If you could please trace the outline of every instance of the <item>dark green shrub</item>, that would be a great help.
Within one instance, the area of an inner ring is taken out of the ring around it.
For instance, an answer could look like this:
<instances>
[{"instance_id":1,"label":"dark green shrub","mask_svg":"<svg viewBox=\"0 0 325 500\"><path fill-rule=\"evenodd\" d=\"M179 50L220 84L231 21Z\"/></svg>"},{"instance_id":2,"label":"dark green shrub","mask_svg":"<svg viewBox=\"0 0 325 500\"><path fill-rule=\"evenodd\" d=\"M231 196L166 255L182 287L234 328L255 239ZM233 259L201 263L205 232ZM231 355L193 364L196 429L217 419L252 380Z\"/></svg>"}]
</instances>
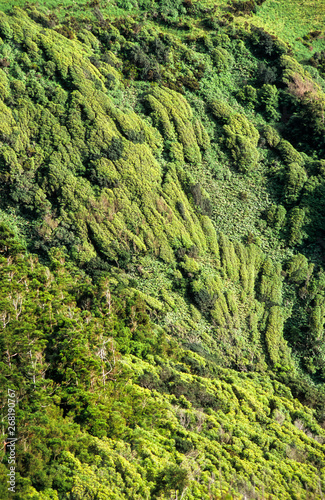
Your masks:
<instances>
[{"instance_id":1,"label":"dark green shrub","mask_svg":"<svg viewBox=\"0 0 325 500\"><path fill-rule=\"evenodd\" d=\"M145 142L145 135L143 131L141 129L140 131L136 130L130 130L126 133L128 140L129 140L136 144L138 143L141 144Z\"/></svg>"},{"instance_id":2,"label":"dark green shrub","mask_svg":"<svg viewBox=\"0 0 325 500\"><path fill-rule=\"evenodd\" d=\"M202 202L203 197L202 196L202 189L200 184L199 183L195 183L197 184L191 186L191 193L193 197L193 202L194 200L195 205L200 206Z\"/></svg>"},{"instance_id":3,"label":"dark green shrub","mask_svg":"<svg viewBox=\"0 0 325 500\"><path fill-rule=\"evenodd\" d=\"M186 14L186 9L182 0L161 0L159 3L158 11L161 17L161 19L167 23L172 23L178 21L180 15Z\"/></svg>"},{"instance_id":4,"label":"dark green shrub","mask_svg":"<svg viewBox=\"0 0 325 500\"><path fill-rule=\"evenodd\" d=\"M188 483L189 479L189 475L188 471L180 466L176 465L171 465L165 467L159 475L156 480L156 488L154 492L155 496L161 492L165 492L169 497L172 491L177 492L181 495Z\"/></svg>"},{"instance_id":5,"label":"dark green shrub","mask_svg":"<svg viewBox=\"0 0 325 500\"><path fill-rule=\"evenodd\" d=\"M112 74L108 74L105 81L105 87L109 90L113 89L115 86L116 82L116 78Z\"/></svg>"},{"instance_id":6,"label":"dark green shrub","mask_svg":"<svg viewBox=\"0 0 325 500\"><path fill-rule=\"evenodd\" d=\"M184 219L182 220L186 220L187 219L185 211L185 208L183 203L179 201L177 201L176 204L176 208L179 212L181 216Z\"/></svg>"},{"instance_id":7,"label":"dark green shrub","mask_svg":"<svg viewBox=\"0 0 325 500\"><path fill-rule=\"evenodd\" d=\"M276 47L274 43L275 37L271 35L262 28L254 26L252 26L252 32L251 39L252 43L256 46L256 50L262 55L271 56L275 51Z\"/></svg>"},{"instance_id":8,"label":"dark green shrub","mask_svg":"<svg viewBox=\"0 0 325 500\"><path fill-rule=\"evenodd\" d=\"M309 62L312 66L318 68L323 74L325 71L325 51L323 50L319 52L318 51L314 53L312 57L309 60Z\"/></svg>"},{"instance_id":9,"label":"dark green shrub","mask_svg":"<svg viewBox=\"0 0 325 500\"><path fill-rule=\"evenodd\" d=\"M223 72L230 70L230 69L234 62L233 56L225 49L221 47L218 47L212 51L211 56L215 66L218 71Z\"/></svg>"},{"instance_id":10,"label":"dark green shrub","mask_svg":"<svg viewBox=\"0 0 325 500\"><path fill-rule=\"evenodd\" d=\"M210 313L214 306L217 298L217 294L210 294L208 290L205 288L195 289L195 287L193 287L193 292L192 290L194 300L198 307L201 312L206 315Z\"/></svg>"},{"instance_id":11,"label":"dark green shrub","mask_svg":"<svg viewBox=\"0 0 325 500\"><path fill-rule=\"evenodd\" d=\"M153 373L146 370L145 370L143 374L138 377L138 381L137 381L140 386L148 389L153 390L153 389L158 390L160 383L159 378Z\"/></svg>"},{"instance_id":12,"label":"dark green shrub","mask_svg":"<svg viewBox=\"0 0 325 500\"><path fill-rule=\"evenodd\" d=\"M194 203L201 208L202 213L205 215L211 215L212 207L211 203L209 199L203 196L202 191L201 185L198 183L196 184L191 186L191 195L192 193Z\"/></svg>"},{"instance_id":13,"label":"dark green shrub","mask_svg":"<svg viewBox=\"0 0 325 500\"><path fill-rule=\"evenodd\" d=\"M273 84L277 79L277 71L276 67L266 65L266 63L264 62L260 62L258 63L257 74L257 78L260 83L265 84Z\"/></svg>"},{"instance_id":14,"label":"dark green shrub","mask_svg":"<svg viewBox=\"0 0 325 500\"><path fill-rule=\"evenodd\" d=\"M236 15L249 14L256 13L256 5L255 0L245 0L241 1L233 0L232 1L230 5L231 7L231 11Z\"/></svg>"}]
</instances>

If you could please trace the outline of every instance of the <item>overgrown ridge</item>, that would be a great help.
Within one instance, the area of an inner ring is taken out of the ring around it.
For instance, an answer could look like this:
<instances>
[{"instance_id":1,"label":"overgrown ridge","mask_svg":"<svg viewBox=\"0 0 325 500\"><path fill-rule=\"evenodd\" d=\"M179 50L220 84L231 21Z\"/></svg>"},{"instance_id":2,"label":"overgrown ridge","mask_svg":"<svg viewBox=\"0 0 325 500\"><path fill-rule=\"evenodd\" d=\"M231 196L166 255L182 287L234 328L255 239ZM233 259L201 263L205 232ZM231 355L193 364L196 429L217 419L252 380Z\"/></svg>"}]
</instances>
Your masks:
<instances>
[{"instance_id":1,"label":"overgrown ridge","mask_svg":"<svg viewBox=\"0 0 325 500\"><path fill-rule=\"evenodd\" d=\"M312 2L305 10L295 1L128 0L27 4L17 1L0 3L0 118L0 369L3 442L7 439L8 387L16 392L16 489L8 492L8 448L0 453L0 498L20 500L265 499L323 499L325 495L325 338L325 279L324 266L325 228L325 83L324 0ZM279 20L288 19L287 31Z\"/></svg>"}]
</instances>

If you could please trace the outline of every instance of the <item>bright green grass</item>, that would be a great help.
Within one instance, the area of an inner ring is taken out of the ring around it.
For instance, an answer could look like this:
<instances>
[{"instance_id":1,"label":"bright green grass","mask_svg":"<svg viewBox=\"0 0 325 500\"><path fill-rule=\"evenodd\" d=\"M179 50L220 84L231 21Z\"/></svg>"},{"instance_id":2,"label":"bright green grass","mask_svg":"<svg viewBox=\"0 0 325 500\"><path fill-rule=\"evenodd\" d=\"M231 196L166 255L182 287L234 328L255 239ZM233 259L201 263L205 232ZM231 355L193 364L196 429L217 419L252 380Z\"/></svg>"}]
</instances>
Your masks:
<instances>
[{"instance_id":1,"label":"bright green grass","mask_svg":"<svg viewBox=\"0 0 325 500\"><path fill-rule=\"evenodd\" d=\"M8 11L9 10L14 6L22 7L27 3L26 0L0 0L0 10L4 11ZM45 7L52 8L58 7L59 3L54 0L44 0L40 3L38 2L32 3L34 2L29 2L29 5L41 6ZM65 2L67 6L68 2ZM76 3L74 2L69 2L70 3Z\"/></svg>"},{"instance_id":2,"label":"bright green grass","mask_svg":"<svg viewBox=\"0 0 325 500\"><path fill-rule=\"evenodd\" d=\"M321 30L324 37L325 21L325 0L266 0L258 10L257 14L252 19L254 24L257 24L263 27L268 31L276 35L284 41L290 44L294 50L298 59L302 60L310 57L313 52L324 49L325 45L324 38L310 41L309 46L305 47L301 41L297 41L297 38L302 37L312 31Z\"/></svg>"}]
</instances>

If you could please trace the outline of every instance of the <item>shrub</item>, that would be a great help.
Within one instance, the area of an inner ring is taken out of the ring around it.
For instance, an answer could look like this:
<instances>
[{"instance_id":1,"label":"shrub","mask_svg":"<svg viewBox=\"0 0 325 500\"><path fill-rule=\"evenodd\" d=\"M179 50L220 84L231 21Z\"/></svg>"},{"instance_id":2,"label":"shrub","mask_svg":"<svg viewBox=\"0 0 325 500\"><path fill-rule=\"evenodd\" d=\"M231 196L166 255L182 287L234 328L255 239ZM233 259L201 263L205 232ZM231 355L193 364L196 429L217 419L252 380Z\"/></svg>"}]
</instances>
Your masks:
<instances>
[{"instance_id":1,"label":"shrub","mask_svg":"<svg viewBox=\"0 0 325 500\"><path fill-rule=\"evenodd\" d=\"M231 11L235 14L239 15L240 14L251 14L256 12L256 5L255 0L246 0L242 1L232 0L231 4Z\"/></svg>"},{"instance_id":2,"label":"shrub","mask_svg":"<svg viewBox=\"0 0 325 500\"><path fill-rule=\"evenodd\" d=\"M184 205L182 202L178 201L176 203L176 208L180 214L184 221L185 220L187 219Z\"/></svg>"},{"instance_id":3,"label":"shrub","mask_svg":"<svg viewBox=\"0 0 325 500\"><path fill-rule=\"evenodd\" d=\"M110 160L114 161L115 160L119 160L122 156L124 148L123 140L119 137L113 137L109 146L106 152L106 157Z\"/></svg>"},{"instance_id":4,"label":"shrub","mask_svg":"<svg viewBox=\"0 0 325 500\"><path fill-rule=\"evenodd\" d=\"M179 141L174 141L170 143L169 141L166 141L165 145L167 150L169 149L169 155L172 161L176 162L183 163L185 162L184 155L184 150L183 145L178 142Z\"/></svg>"},{"instance_id":5,"label":"shrub","mask_svg":"<svg viewBox=\"0 0 325 500\"><path fill-rule=\"evenodd\" d=\"M193 444L190 440L179 437L176 437L175 442L175 446L178 452L185 454L192 450L193 448Z\"/></svg>"},{"instance_id":6,"label":"shrub","mask_svg":"<svg viewBox=\"0 0 325 500\"><path fill-rule=\"evenodd\" d=\"M141 144L145 142L145 135L144 131L140 130L130 130L126 133L128 140L129 140L136 144Z\"/></svg>"},{"instance_id":7,"label":"shrub","mask_svg":"<svg viewBox=\"0 0 325 500\"><path fill-rule=\"evenodd\" d=\"M217 119L224 120L222 121L227 122L230 117L232 113L232 108L225 102L214 100L210 102L209 106L214 117Z\"/></svg>"},{"instance_id":8,"label":"shrub","mask_svg":"<svg viewBox=\"0 0 325 500\"><path fill-rule=\"evenodd\" d=\"M288 353L288 348L286 343L283 337L283 333L284 317L282 308L278 306L273 306L270 310L265 336L268 351L271 361L274 365L278 365L281 361L282 366L286 366L287 359Z\"/></svg>"},{"instance_id":9,"label":"shrub","mask_svg":"<svg viewBox=\"0 0 325 500\"><path fill-rule=\"evenodd\" d=\"M304 168L297 163L293 163L289 165L286 175L286 180L284 190L284 198L285 202L289 204L297 202L303 187L307 180L307 174Z\"/></svg>"},{"instance_id":10,"label":"shrub","mask_svg":"<svg viewBox=\"0 0 325 500\"><path fill-rule=\"evenodd\" d=\"M302 229L304 225L305 219L305 211L303 208L295 207L289 212L289 242L288 240L289 245L293 246L301 243L305 236L305 234Z\"/></svg>"},{"instance_id":11,"label":"shrub","mask_svg":"<svg viewBox=\"0 0 325 500\"><path fill-rule=\"evenodd\" d=\"M210 146L210 138L205 128L200 120L195 120L193 126L195 133L198 145L203 149L208 149Z\"/></svg>"},{"instance_id":12,"label":"shrub","mask_svg":"<svg viewBox=\"0 0 325 500\"><path fill-rule=\"evenodd\" d=\"M186 99L177 92L170 89L154 87L150 92L147 98L150 106L154 113L153 117L162 128L164 133L171 141L177 138L183 147L184 156L189 162L194 163L201 161L201 154L196 137L194 128L192 122L192 110ZM180 155L178 160L182 161Z\"/></svg>"},{"instance_id":13,"label":"shrub","mask_svg":"<svg viewBox=\"0 0 325 500\"><path fill-rule=\"evenodd\" d=\"M252 26L252 34L251 38L252 42L257 48L258 52L263 55L270 56L272 55L276 48L274 41L275 37L271 35L262 28L254 26Z\"/></svg>"},{"instance_id":14,"label":"shrub","mask_svg":"<svg viewBox=\"0 0 325 500\"><path fill-rule=\"evenodd\" d=\"M208 315L211 311L215 305L216 300L217 298L216 294L210 293L201 281L194 281L192 285L192 292L194 300L197 305L199 309L203 314Z\"/></svg>"},{"instance_id":15,"label":"shrub","mask_svg":"<svg viewBox=\"0 0 325 500\"><path fill-rule=\"evenodd\" d=\"M108 90L112 90L116 85L116 79L114 75L110 73L109 73L106 78L105 82L105 86Z\"/></svg>"},{"instance_id":16,"label":"shrub","mask_svg":"<svg viewBox=\"0 0 325 500\"><path fill-rule=\"evenodd\" d=\"M276 129L272 127L269 125L265 125L262 132L266 140L268 145L273 148L277 147L281 139L279 134Z\"/></svg>"},{"instance_id":17,"label":"shrub","mask_svg":"<svg viewBox=\"0 0 325 500\"><path fill-rule=\"evenodd\" d=\"M6 18L5 14L1 12L0 15L0 36L6 39L11 39L13 36L13 32Z\"/></svg>"},{"instance_id":18,"label":"shrub","mask_svg":"<svg viewBox=\"0 0 325 500\"><path fill-rule=\"evenodd\" d=\"M299 252L296 256L295 254L288 263L287 269L287 273L289 280L299 284L305 281L308 275L309 267L307 258Z\"/></svg>"},{"instance_id":19,"label":"shrub","mask_svg":"<svg viewBox=\"0 0 325 500\"><path fill-rule=\"evenodd\" d=\"M211 203L209 199L203 196L202 191L201 185L199 183L195 183L197 184L191 186L190 190L193 197L194 204L200 207L203 215L211 215L212 207Z\"/></svg>"},{"instance_id":20,"label":"shrub","mask_svg":"<svg viewBox=\"0 0 325 500\"><path fill-rule=\"evenodd\" d=\"M265 62L260 62L258 63L257 74L257 80L263 84L273 84L277 79L277 70L275 67L266 65Z\"/></svg>"},{"instance_id":21,"label":"shrub","mask_svg":"<svg viewBox=\"0 0 325 500\"><path fill-rule=\"evenodd\" d=\"M147 101L153 112L152 117L155 124L160 128L161 128L162 132L167 138L171 139L175 137L175 131L173 127L169 118L168 113L164 106L160 102L157 98L151 95L147 95Z\"/></svg>"},{"instance_id":22,"label":"shrub","mask_svg":"<svg viewBox=\"0 0 325 500\"><path fill-rule=\"evenodd\" d=\"M253 109L255 106L257 102L257 90L253 87L250 85L246 85L237 93L236 98L249 108Z\"/></svg>"},{"instance_id":23,"label":"shrub","mask_svg":"<svg viewBox=\"0 0 325 500\"><path fill-rule=\"evenodd\" d=\"M288 164L297 163L301 165L303 162L302 156L299 153L287 140L281 139L277 146L277 148L285 163Z\"/></svg>"},{"instance_id":24,"label":"shrub","mask_svg":"<svg viewBox=\"0 0 325 500\"><path fill-rule=\"evenodd\" d=\"M286 209L281 205L273 205L268 209L267 214L267 223L277 231L281 230L284 227L286 219Z\"/></svg>"},{"instance_id":25,"label":"shrub","mask_svg":"<svg viewBox=\"0 0 325 500\"><path fill-rule=\"evenodd\" d=\"M226 144L229 149L238 169L243 172L246 172L255 167L259 159L259 154L257 148L259 138L259 134L256 128L249 122L245 116L238 113L230 116L227 124L223 126L226 136Z\"/></svg>"},{"instance_id":26,"label":"shrub","mask_svg":"<svg viewBox=\"0 0 325 500\"><path fill-rule=\"evenodd\" d=\"M230 70L230 69L234 62L233 56L225 49L221 47L217 47L217 48L213 50L211 56L213 61L216 68L219 72L224 72Z\"/></svg>"},{"instance_id":27,"label":"shrub","mask_svg":"<svg viewBox=\"0 0 325 500\"><path fill-rule=\"evenodd\" d=\"M268 84L264 84L258 92L259 103L262 108L265 112L268 119L275 120L279 120L280 116L278 109L278 105L279 93L277 87L274 85Z\"/></svg>"},{"instance_id":28,"label":"shrub","mask_svg":"<svg viewBox=\"0 0 325 500\"><path fill-rule=\"evenodd\" d=\"M177 490L181 496L189 481L189 474L187 470L180 466L175 464L173 464L165 467L159 475L156 480L156 489L154 493L159 494L159 492L163 492L171 496L172 489L176 494L177 498Z\"/></svg>"}]
</instances>

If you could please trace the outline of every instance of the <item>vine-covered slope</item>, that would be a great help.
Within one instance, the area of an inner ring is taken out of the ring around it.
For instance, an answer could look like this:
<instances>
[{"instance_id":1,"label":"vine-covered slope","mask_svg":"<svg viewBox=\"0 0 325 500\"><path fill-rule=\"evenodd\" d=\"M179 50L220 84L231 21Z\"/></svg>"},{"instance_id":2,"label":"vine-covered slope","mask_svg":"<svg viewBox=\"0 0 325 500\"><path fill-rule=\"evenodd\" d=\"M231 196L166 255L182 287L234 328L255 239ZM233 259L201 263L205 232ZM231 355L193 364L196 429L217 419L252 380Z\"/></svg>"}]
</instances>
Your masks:
<instances>
[{"instance_id":1,"label":"vine-covered slope","mask_svg":"<svg viewBox=\"0 0 325 500\"><path fill-rule=\"evenodd\" d=\"M14 499L87 499L322 498L325 489L324 466L325 291L324 268L324 116L325 90L322 32L301 33L307 24L297 19L300 46L289 45L275 23L272 35L261 26L270 2L164 2L90 2L81 13L71 3L72 13L31 6L0 12L0 307L2 402L5 417L7 388L15 388L18 398L17 488ZM0 470L3 479L1 498L11 498L6 485L7 461L4 453ZM318 41L308 59L301 59L308 36Z\"/></svg>"}]
</instances>

